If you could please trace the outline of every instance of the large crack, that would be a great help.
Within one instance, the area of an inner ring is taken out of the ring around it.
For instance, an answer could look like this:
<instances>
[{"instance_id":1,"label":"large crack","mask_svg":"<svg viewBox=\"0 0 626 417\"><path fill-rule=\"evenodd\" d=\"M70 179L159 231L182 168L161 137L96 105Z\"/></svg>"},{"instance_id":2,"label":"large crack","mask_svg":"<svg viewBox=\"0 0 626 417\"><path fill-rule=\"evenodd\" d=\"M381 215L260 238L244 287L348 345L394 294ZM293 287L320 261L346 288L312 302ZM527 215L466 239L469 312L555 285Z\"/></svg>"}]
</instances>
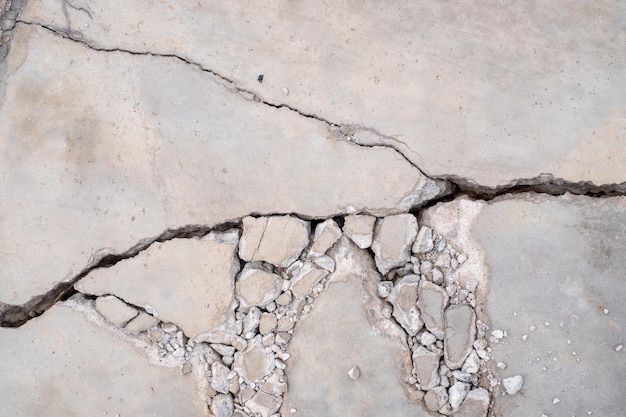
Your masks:
<instances>
[{"instance_id":1,"label":"large crack","mask_svg":"<svg viewBox=\"0 0 626 417\"><path fill-rule=\"evenodd\" d=\"M135 245L123 252L103 254L92 261L78 273L68 280L57 283L52 289L45 293L34 297L22 305L13 305L0 302L0 327L19 327L30 320L43 314L57 302L65 299L74 293L73 286L93 270L103 268L109 268L126 259L133 258L157 242L161 243L174 239L186 239L204 236L213 231L223 231L240 226L240 222L228 221L214 226L198 225L188 225L178 228L168 229L155 237L141 240Z\"/></svg>"}]
</instances>

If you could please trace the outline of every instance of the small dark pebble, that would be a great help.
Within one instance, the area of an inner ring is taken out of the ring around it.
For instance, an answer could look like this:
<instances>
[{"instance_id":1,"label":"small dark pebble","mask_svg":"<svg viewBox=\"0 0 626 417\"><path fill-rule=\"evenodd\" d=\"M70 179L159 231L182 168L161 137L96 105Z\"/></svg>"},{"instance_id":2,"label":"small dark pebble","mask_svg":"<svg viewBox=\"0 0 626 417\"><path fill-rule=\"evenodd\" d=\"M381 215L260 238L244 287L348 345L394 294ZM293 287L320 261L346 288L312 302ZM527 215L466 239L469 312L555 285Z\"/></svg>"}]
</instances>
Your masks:
<instances>
[{"instance_id":1,"label":"small dark pebble","mask_svg":"<svg viewBox=\"0 0 626 417\"><path fill-rule=\"evenodd\" d=\"M264 76L265 75L261 74L257 77L258 82L261 83L263 82Z\"/></svg>"}]
</instances>

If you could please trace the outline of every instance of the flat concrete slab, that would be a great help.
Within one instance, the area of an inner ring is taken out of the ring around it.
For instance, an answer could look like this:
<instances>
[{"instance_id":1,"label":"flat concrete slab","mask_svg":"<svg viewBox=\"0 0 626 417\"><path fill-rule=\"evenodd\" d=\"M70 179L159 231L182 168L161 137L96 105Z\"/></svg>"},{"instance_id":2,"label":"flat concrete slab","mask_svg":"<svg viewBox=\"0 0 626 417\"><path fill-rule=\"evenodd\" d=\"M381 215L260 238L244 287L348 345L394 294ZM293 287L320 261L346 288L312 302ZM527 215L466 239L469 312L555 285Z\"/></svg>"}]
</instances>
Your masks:
<instances>
[{"instance_id":1,"label":"flat concrete slab","mask_svg":"<svg viewBox=\"0 0 626 417\"><path fill-rule=\"evenodd\" d=\"M19 416L35 415L60 416L156 416L204 416L205 411L195 405L195 380L189 375L182 376L177 368L156 367L150 364L145 355L103 329L88 321L82 313L64 306L58 305L49 310L46 315L31 321L19 329L0 329L0 350L5 360L0 362L0 385L2 389L3 414Z\"/></svg>"}]
</instances>

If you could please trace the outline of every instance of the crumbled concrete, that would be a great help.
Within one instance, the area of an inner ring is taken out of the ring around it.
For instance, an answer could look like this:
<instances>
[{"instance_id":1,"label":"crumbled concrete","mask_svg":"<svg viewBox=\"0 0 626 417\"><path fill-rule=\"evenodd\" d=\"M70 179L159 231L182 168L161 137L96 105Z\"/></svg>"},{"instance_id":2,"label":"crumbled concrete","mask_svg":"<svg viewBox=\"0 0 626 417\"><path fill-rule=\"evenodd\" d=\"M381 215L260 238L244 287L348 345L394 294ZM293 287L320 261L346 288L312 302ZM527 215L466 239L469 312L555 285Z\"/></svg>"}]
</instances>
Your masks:
<instances>
[{"instance_id":1,"label":"crumbled concrete","mask_svg":"<svg viewBox=\"0 0 626 417\"><path fill-rule=\"evenodd\" d=\"M282 287L282 278L278 275L270 272L261 265L248 263L237 277L235 286L237 298L245 312L253 306L265 307L269 303L274 301L281 293Z\"/></svg>"},{"instance_id":2,"label":"crumbled concrete","mask_svg":"<svg viewBox=\"0 0 626 417\"><path fill-rule=\"evenodd\" d=\"M475 339L476 330L475 325L475 313L473 309L466 305L450 306L445 313L445 341L444 356L446 365L451 369L459 369L463 364L470 353Z\"/></svg>"},{"instance_id":3,"label":"crumbled concrete","mask_svg":"<svg viewBox=\"0 0 626 417\"><path fill-rule=\"evenodd\" d=\"M372 245L372 249L375 254L376 265L379 271L384 275L393 268L401 266L407 263L410 257L410 250L417 235L418 224L416 218L410 214L404 214L402 215L389 216L378 220L375 226Z\"/></svg>"},{"instance_id":4,"label":"crumbled concrete","mask_svg":"<svg viewBox=\"0 0 626 417\"><path fill-rule=\"evenodd\" d=\"M398 322L407 332L410 336L414 336L424 326L424 322L421 317L417 304L418 296L419 277L415 275L407 275L398 280L391 291L387 299L393 306L393 316Z\"/></svg>"},{"instance_id":5,"label":"crumbled concrete","mask_svg":"<svg viewBox=\"0 0 626 417\"><path fill-rule=\"evenodd\" d=\"M448 303L449 297L445 291L439 286L427 281L421 281L418 288L418 293L417 306L421 313L421 317L424 322L426 328L439 339L443 339L445 326L444 315L444 310Z\"/></svg>"},{"instance_id":6,"label":"crumbled concrete","mask_svg":"<svg viewBox=\"0 0 626 417\"><path fill-rule=\"evenodd\" d=\"M375 223L377 219L373 216L365 215L350 215L345 217L345 222L343 227L343 231L359 248L364 249L369 248L372 243Z\"/></svg>"}]
</instances>

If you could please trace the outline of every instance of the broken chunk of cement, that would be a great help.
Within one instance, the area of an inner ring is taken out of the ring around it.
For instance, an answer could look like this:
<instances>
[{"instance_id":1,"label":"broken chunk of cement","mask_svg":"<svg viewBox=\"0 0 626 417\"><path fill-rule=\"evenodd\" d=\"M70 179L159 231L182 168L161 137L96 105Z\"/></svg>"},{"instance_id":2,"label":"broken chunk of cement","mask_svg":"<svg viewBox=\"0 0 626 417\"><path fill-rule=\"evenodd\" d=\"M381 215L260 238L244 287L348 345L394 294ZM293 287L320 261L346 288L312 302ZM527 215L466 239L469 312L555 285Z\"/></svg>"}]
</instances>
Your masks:
<instances>
[{"instance_id":1,"label":"broken chunk of cement","mask_svg":"<svg viewBox=\"0 0 626 417\"><path fill-rule=\"evenodd\" d=\"M410 260L410 252L411 246L416 238L418 225L417 220L412 214L402 214L382 218L377 221L372 244L372 249L375 254L375 260L378 270L384 275L393 268L402 266Z\"/></svg>"},{"instance_id":2,"label":"broken chunk of cement","mask_svg":"<svg viewBox=\"0 0 626 417\"><path fill-rule=\"evenodd\" d=\"M239 300L242 311L247 312L253 306L263 307L274 300L280 295L282 287L282 278L274 273L269 272L259 264L250 263L245 265L242 271L237 277L235 286L237 298Z\"/></svg>"},{"instance_id":3,"label":"broken chunk of cement","mask_svg":"<svg viewBox=\"0 0 626 417\"><path fill-rule=\"evenodd\" d=\"M434 248L434 243L432 237L432 229L426 226L422 226L419 230L416 238L412 248L412 251L417 254L421 254L426 253L430 251Z\"/></svg>"},{"instance_id":4,"label":"broken chunk of cement","mask_svg":"<svg viewBox=\"0 0 626 417\"><path fill-rule=\"evenodd\" d=\"M454 417L486 417L489 407L490 399L489 392L483 388L477 388L468 392L460 406L453 414Z\"/></svg>"},{"instance_id":5,"label":"broken chunk of cement","mask_svg":"<svg viewBox=\"0 0 626 417\"><path fill-rule=\"evenodd\" d=\"M95 307L108 321L118 326L120 326L126 323L130 320L138 315L138 310L131 307L116 297L114 296L103 296L97 298L95 301Z\"/></svg>"},{"instance_id":6,"label":"broken chunk of cement","mask_svg":"<svg viewBox=\"0 0 626 417\"><path fill-rule=\"evenodd\" d=\"M393 306L393 316L409 335L414 336L423 327L424 323L421 318L416 302L418 297L419 276L415 275L406 275L398 281L387 298L387 299Z\"/></svg>"},{"instance_id":7,"label":"broken chunk of cement","mask_svg":"<svg viewBox=\"0 0 626 417\"><path fill-rule=\"evenodd\" d=\"M360 248L363 249L370 247L372 243L374 228L376 219L374 216L366 215L350 215L345 217L345 220L343 228L344 233Z\"/></svg>"},{"instance_id":8,"label":"broken chunk of cement","mask_svg":"<svg viewBox=\"0 0 626 417\"><path fill-rule=\"evenodd\" d=\"M276 216L272 217L246 217L242 220L243 226L243 232L239 247L239 257L245 261L264 261L280 267L287 267L297 259L303 250L309 243L310 223L291 216Z\"/></svg>"},{"instance_id":9,"label":"broken chunk of cement","mask_svg":"<svg viewBox=\"0 0 626 417\"><path fill-rule=\"evenodd\" d=\"M523 379L521 375L517 375L510 377L502 379L502 383L508 395L512 395L516 394L522 387L523 383Z\"/></svg>"},{"instance_id":10,"label":"broken chunk of cement","mask_svg":"<svg viewBox=\"0 0 626 417\"><path fill-rule=\"evenodd\" d=\"M263 345L261 336L257 336L250 341L247 348L242 352L236 352L233 365L233 369L244 378L248 384L258 382L273 371L275 367L275 358L273 352L266 352L265 346Z\"/></svg>"},{"instance_id":11,"label":"broken chunk of cement","mask_svg":"<svg viewBox=\"0 0 626 417\"><path fill-rule=\"evenodd\" d=\"M445 312L444 357L446 365L451 369L460 369L471 350L475 337L476 330L475 325L475 312L469 305L450 306Z\"/></svg>"},{"instance_id":12,"label":"broken chunk of cement","mask_svg":"<svg viewBox=\"0 0 626 417\"><path fill-rule=\"evenodd\" d=\"M440 378L438 372L440 354L432 352L422 346L419 346L412 355L414 371L416 372L418 382L422 390L428 390L434 388L439 384Z\"/></svg>"},{"instance_id":13,"label":"broken chunk of cement","mask_svg":"<svg viewBox=\"0 0 626 417\"><path fill-rule=\"evenodd\" d=\"M262 417L269 417L276 413L280 407L282 403L281 397L277 397L267 393L263 391L257 391L251 399L245 402L246 407L248 407L255 415L259 415Z\"/></svg>"},{"instance_id":14,"label":"broken chunk of cement","mask_svg":"<svg viewBox=\"0 0 626 417\"><path fill-rule=\"evenodd\" d=\"M314 237L314 242L310 250L309 256L314 257L318 257L324 255L335 243L341 236L342 234L341 230L335 221L331 219L329 219L316 226Z\"/></svg>"},{"instance_id":15,"label":"broken chunk of cement","mask_svg":"<svg viewBox=\"0 0 626 417\"><path fill-rule=\"evenodd\" d=\"M439 339L443 339L445 323L444 316L444 310L447 305L449 298L445 290L439 286L427 281L422 281L419 286L418 291L417 307L419 308L421 314L421 318L424 322L426 328Z\"/></svg>"}]
</instances>

